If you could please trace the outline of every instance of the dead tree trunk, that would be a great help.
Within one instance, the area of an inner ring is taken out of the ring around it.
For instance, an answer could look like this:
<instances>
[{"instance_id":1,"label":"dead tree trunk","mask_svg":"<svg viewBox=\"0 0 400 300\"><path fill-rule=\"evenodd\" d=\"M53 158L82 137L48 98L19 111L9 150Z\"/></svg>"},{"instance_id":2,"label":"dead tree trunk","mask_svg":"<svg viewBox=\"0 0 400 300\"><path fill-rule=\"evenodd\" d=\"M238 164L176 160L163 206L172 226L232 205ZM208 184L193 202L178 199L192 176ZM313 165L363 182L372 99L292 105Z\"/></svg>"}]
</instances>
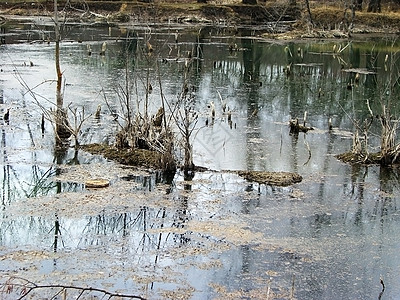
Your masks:
<instances>
[{"instance_id":1,"label":"dead tree trunk","mask_svg":"<svg viewBox=\"0 0 400 300\"><path fill-rule=\"evenodd\" d=\"M381 0L370 0L369 2L367 11L369 12L380 13L381 11Z\"/></svg>"},{"instance_id":2,"label":"dead tree trunk","mask_svg":"<svg viewBox=\"0 0 400 300\"><path fill-rule=\"evenodd\" d=\"M242 4L252 5L256 5L257 4L257 0L242 0Z\"/></svg>"},{"instance_id":3,"label":"dead tree trunk","mask_svg":"<svg viewBox=\"0 0 400 300\"><path fill-rule=\"evenodd\" d=\"M63 96L61 91L62 87L62 74L60 64L60 39L61 41L60 27L58 17L58 11L57 0L54 0L54 11L55 33L55 61L57 78L56 95L56 113L55 117L56 129L56 139L57 145L63 144L71 135L68 124L67 113L63 107Z\"/></svg>"},{"instance_id":4,"label":"dead tree trunk","mask_svg":"<svg viewBox=\"0 0 400 300\"><path fill-rule=\"evenodd\" d=\"M356 11L362 11L362 4L363 0L353 0L353 6Z\"/></svg>"},{"instance_id":5,"label":"dead tree trunk","mask_svg":"<svg viewBox=\"0 0 400 300\"><path fill-rule=\"evenodd\" d=\"M311 24L312 25L314 26L315 25L313 20L311 11L310 7L309 0L305 0L307 12L308 13L309 21Z\"/></svg>"}]
</instances>

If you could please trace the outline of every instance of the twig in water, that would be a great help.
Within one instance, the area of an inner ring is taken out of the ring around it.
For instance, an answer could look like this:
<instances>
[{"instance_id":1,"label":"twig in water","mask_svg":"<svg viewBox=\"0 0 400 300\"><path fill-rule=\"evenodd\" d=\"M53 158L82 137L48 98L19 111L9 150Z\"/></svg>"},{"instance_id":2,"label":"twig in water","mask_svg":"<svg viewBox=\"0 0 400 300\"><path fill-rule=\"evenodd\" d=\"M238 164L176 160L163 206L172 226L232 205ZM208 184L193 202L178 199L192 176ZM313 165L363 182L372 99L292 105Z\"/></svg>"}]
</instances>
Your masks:
<instances>
[{"instance_id":1,"label":"twig in water","mask_svg":"<svg viewBox=\"0 0 400 300\"><path fill-rule=\"evenodd\" d=\"M381 300L381 298L385 290L385 286L382 276L380 276L380 282L382 286L382 289L380 293L379 292L378 300Z\"/></svg>"},{"instance_id":2,"label":"twig in water","mask_svg":"<svg viewBox=\"0 0 400 300\"><path fill-rule=\"evenodd\" d=\"M290 298L291 300L294 299L294 294L295 278L295 274L293 274L292 277L292 284Z\"/></svg>"},{"instance_id":3,"label":"twig in water","mask_svg":"<svg viewBox=\"0 0 400 300\"><path fill-rule=\"evenodd\" d=\"M309 155L307 160L303 165L309 164L308 163L310 160L312 155L310 147L307 141L308 140L304 140L304 143L307 148Z\"/></svg>"},{"instance_id":4,"label":"twig in water","mask_svg":"<svg viewBox=\"0 0 400 300\"><path fill-rule=\"evenodd\" d=\"M271 283L271 279L272 281L271 277L268 281L268 285L267 290L266 300L269 300L270 291Z\"/></svg>"}]
</instances>

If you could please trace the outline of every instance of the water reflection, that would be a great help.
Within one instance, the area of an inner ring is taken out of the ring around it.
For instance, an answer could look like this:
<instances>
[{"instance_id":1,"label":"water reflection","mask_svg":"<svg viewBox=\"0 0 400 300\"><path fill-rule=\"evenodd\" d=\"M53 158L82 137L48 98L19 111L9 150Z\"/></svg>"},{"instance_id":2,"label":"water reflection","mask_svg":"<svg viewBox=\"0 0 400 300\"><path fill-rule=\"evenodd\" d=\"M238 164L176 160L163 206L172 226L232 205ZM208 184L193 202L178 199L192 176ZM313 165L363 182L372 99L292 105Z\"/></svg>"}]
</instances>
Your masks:
<instances>
[{"instance_id":1,"label":"water reflection","mask_svg":"<svg viewBox=\"0 0 400 300\"><path fill-rule=\"evenodd\" d=\"M246 182L233 172L182 174L167 179L156 173L151 174L121 169L115 175L109 172L109 165L101 158L69 149L59 152L54 151L54 138L49 124L43 134L41 127L41 111L15 78L15 70L46 99L54 98L54 85L42 83L54 77L52 63L53 48L46 43L25 44L26 40L45 41L52 31L42 23L37 31L28 24L9 28L0 49L2 76L0 83L0 108L3 115L9 106L12 114L8 125L0 117L2 168L1 180L2 204L0 234L0 253L5 269L25 270L18 274L42 280L51 273L68 274L68 279L145 294L151 299L169 290L181 288L196 298L213 298L221 291L234 297L265 297L269 293L288 299L293 292L298 299L367 298L380 293L379 276L383 275L387 286L386 297L395 297L399 292L396 283L399 279L397 241L399 220L397 211L398 173L396 169L343 165L332 156L350 149L354 118L365 119L369 114L364 101L370 100L371 108L379 110L380 84L388 77L385 42L374 43L374 48L356 42L302 43L276 44L253 38L249 32L239 30L236 35L225 35L223 30L209 27L193 30L189 28L154 28L151 41L159 56L143 61L146 28L71 26L67 32L72 42L62 43L62 63L66 80L65 101L95 114L99 103L102 107L100 119L88 121L82 129L82 143L113 141L113 134L123 123L120 118L124 113L116 93L127 70L132 78L138 78L133 95L143 104L146 75L152 83L153 91L148 100L153 111L159 108L158 66L166 99L173 104L182 86L182 65L189 52L197 59L190 78L201 120L194 144L196 164L216 169L235 170L297 171L304 177L303 182L293 187L279 188ZM110 177L111 187L104 191L85 190L82 177L93 174ZM287 122L292 117L301 119L307 110L307 123L315 129L307 134L289 135ZM205 120L210 118L208 107L212 100L215 105L215 121L204 126ZM13 257L13 250L22 251L32 261L23 263ZM342 71L351 68L364 68L376 73L360 74ZM98 55L105 40L108 48L104 56ZM369 142L373 148L380 141L372 135ZM95 170L88 167L98 162L102 166ZM333 124L333 130L328 130L329 117ZM180 39L174 41L177 29Z\"/></svg>"}]
</instances>

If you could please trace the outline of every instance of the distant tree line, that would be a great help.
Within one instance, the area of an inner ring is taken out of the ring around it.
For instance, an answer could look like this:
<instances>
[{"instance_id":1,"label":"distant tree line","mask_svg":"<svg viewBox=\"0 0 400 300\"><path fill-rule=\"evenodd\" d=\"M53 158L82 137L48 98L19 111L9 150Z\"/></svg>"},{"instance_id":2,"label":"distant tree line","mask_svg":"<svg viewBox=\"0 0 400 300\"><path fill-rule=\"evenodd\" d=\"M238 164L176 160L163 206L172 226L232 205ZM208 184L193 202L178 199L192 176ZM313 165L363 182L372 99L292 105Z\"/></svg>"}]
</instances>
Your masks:
<instances>
[{"instance_id":1,"label":"distant tree line","mask_svg":"<svg viewBox=\"0 0 400 300\"><path fill-rule=\"evenodd\" d=\"M369 0L368 2L368 6L367 11L370 12L381 12L381 0ZM361 11L363 7L363 0L351 0L353 1L353 5L355 10ZM400 1L399 0L395 0L395 2L400 3ZM367 2L366 0L365 2Z\"/></svg>"},{"instance_id":2,"label":"distant tree line","mask_svg":"<svg viewBox=\"0 0 400 300\"><path fill-rule=\"evenodd\" d=\"M348 0L350 5L357 11L361 11L363 9L363 5L367 7L367 12L371 12L380 13L381 11L381 1L384 1L382 0ZM257 4L257 0L242 0L242 4L248 4L253 5ZM296 5L303 0L288 0L290 5ZM400 0L390 0L386 2L391 2L400 5ZM207 3L207 0L197 0L198 3ZM309 0L304 0L305 2L307 7L309 7ZM332 2L342 2L338 0L337 1L333 0ZM267 1L266 0L260 0L258 1L265 2Z\"/></svg>"}]
</instances>

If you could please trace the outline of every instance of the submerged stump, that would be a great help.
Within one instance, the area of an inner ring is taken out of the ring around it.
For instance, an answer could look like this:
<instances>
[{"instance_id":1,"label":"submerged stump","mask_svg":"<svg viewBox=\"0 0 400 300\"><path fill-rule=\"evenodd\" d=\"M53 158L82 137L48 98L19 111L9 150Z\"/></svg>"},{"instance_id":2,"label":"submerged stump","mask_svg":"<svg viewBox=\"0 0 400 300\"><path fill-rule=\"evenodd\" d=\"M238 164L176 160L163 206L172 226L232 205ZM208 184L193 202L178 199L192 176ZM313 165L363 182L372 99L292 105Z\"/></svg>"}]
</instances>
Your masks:
<instances>
[{"instance_id":1,"label":"submerged stump","mask_svg":"<svg viewBox=\"0 0 400 300\"><path fill-rule=\"evenodd\" d=\"M314 130L313 129L312 127L308 127L304 125L299 124L299 120L297 119L293 119L289 121L290 133L293 134L297 134L300 132L306 133L310 130Z\"/></svg>"}]
</instances>

